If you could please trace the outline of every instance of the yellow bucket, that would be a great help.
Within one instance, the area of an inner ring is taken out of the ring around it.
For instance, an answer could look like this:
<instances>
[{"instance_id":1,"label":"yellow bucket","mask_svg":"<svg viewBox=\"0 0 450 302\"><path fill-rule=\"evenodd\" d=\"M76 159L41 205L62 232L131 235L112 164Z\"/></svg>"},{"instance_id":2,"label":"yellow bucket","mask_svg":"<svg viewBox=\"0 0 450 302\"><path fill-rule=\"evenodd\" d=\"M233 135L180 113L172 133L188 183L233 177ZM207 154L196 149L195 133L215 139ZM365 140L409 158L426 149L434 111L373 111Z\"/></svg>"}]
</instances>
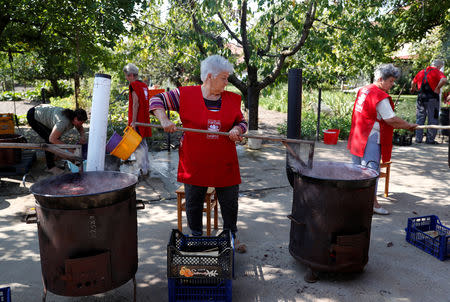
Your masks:
<instances>
[{"instance_id":1,"label":"yellow bucket","mask_svg":"<svg viewBox=\"0 0 450 302\"><path fill-rule=\"evenodd\" d=\"M124 131L124 135L122 139L118 144L111 152L110 154L111 154L123 160L127 160L130 156L136 149L142 141L142 137L131 127L127 126Z\"/></svg>"}]
</instances>

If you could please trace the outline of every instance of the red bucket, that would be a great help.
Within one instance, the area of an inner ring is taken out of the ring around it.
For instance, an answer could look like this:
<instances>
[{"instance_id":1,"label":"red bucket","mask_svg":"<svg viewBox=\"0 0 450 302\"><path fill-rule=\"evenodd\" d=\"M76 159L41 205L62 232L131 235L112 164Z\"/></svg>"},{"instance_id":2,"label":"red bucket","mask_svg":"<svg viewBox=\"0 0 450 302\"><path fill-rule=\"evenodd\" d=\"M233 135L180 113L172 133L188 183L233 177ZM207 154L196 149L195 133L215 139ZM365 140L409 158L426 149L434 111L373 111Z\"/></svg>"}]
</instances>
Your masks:
<instances>
[{"instance_id":1,"label":"red bucket","mask_svg":"<svg viewBox=\"0 0 450 302\"><path fill-rule=\"evenodd\" d=\"M325 129L327 130L323 130L324 134L324 143L329 145L333 145L337 144L338 139L340 130L338 129Z\"/></svg>"}]
</instances>

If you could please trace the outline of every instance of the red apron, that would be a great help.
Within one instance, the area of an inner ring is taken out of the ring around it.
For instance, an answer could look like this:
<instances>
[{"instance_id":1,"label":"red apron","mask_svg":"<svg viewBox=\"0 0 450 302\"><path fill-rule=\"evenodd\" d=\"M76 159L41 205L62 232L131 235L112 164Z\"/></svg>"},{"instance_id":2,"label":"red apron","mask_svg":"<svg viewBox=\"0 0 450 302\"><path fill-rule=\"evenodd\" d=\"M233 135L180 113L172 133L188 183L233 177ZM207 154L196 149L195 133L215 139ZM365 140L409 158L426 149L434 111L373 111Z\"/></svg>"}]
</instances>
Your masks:
<instances>
[{"instance_id":1,"label":"red apron","mask_svg":"<svg viewBox=\"0 0 450 302\"><path fill-rule=\"evenodd\" d=\"M139 102L139 107L136 122L145 123L150 123L149 104L149 93L148 86L144 83L140 81L136 80L131 83L129 89L129 97L128 120L128 125L130 126L132 121L133 113L133 102L132 93L133 91L137 94ZM152 137L151 127L145 127L139 126L138 128L139 134L143 137Z\"/></svg>"},{"instance_id":2,"label":"red apron","mask_svg":"<svg viewBox=\"0 0 450 302\"><path fill-rule=\"evenodd\" d=\"M225 136L219 135L185 132L181 140L179 152L178 182L199 186L210 187L223 187L235 185L241 183L239 164L237 156L235 143ZM221 94L222 98L222 103L220 111L214 112L207 109L202 94L200 86L189 86L187 87L180 87L180 118L183 124L183 127L226 132L232 129L233 125L241 120L242 116L240 109L241 103L241 99L239 95L226 91Z\"/></svg>"},{"instance_id":3,"label":"red apron","mask_svg":"<svg viewBox=\"0 0 450 302\"><path fill-rule=\"evenodd\" d=\"M394 108L394 104L390 96L385 92L373 84L361 88L358 92L357 97L354 105L352 119L351 130L349 136L347 149L356 156L363 157L368 138L375 122L378 121L380 125L380 141L382 162L387 162L391 159L392 145L393 127L389 126L384 120L377 120L377 116L376 105L385 98L388 98L393 110Z\"/></svg>"}]
</instances>

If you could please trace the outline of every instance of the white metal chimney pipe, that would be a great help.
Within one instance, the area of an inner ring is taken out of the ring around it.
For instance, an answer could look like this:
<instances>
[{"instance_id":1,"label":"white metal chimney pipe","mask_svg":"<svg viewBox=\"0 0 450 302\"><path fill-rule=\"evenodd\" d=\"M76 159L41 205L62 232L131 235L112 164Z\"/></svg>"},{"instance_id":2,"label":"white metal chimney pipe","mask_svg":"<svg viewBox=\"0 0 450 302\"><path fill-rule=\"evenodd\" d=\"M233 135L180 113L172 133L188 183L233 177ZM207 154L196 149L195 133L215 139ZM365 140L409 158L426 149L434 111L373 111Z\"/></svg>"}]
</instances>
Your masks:
<instances>
[{"instance_id":1,"label":"white metal chimney pipe","mask_svg":"<svg viewBox=\"0 0 450 302\"><path fill-rule=\"evenodd\" d=\"M111 81L111 76L106 74L96 74L94 80L93 95L91 111L89 135L88 147L88 151L86 171L103 171L104 169L107 128L109 109L109 105Z\"/></svg>"}]
</instances>

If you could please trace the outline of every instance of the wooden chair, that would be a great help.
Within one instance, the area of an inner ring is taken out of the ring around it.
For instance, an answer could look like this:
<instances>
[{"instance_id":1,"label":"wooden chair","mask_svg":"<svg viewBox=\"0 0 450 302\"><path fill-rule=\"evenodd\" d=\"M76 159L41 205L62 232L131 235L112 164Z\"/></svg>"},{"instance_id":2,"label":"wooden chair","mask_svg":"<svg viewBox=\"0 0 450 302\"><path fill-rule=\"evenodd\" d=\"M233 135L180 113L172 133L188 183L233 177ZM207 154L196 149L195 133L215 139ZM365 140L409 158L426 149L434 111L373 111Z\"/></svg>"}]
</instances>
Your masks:
<instances>
[{"instance_id":1,"label":"wooden chair","mask_svg":"<svg viewBox=\"0 0 450 302\"><path fill-rule=\"evenodd\" d=\"M211 236L211 212L214 208L214 229L218 230L218 201L216 192L215 188L209 187L205 196L205 204L202 212L206 212L206 218L207 222L206 224L207 232L207 236ZM176 190L177 198L177 204L178 226L178 230L182 233L182 211L186 211L186 205L184 185L182 185Z\"/></svg>"},{"instance_id":2,"label":"wooden chair","mask_svg":"<svg viewBox=\"0 0 450 302\"><path fill-rule=\"evenodd\" d=\"M384 197L388 197L389 185L390 175L390 171L391 161L387 161L389 162L381 162L380 165L380 169L379 178L385 178L385 184ZM385 170L386 171L382 171L383 167Z\"/></svg>"}]
</instances>

